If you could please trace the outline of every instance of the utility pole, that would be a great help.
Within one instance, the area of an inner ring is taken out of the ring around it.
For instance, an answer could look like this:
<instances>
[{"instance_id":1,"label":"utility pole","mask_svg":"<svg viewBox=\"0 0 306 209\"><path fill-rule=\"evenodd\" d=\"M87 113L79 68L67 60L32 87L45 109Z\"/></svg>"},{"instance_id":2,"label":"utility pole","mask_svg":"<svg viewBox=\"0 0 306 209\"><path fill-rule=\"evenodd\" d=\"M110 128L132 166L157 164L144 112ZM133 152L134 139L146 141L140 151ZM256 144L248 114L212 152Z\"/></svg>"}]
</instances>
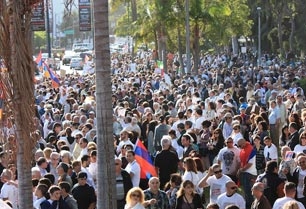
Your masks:
<instances>
[{"instance_id":1,"label":"utility pole","mask_svg":"<svg viewBox=\"0 0 306 209\"><path fill-rule=\"evenodd\" d=\"M46 16L47 32L47 48L48 58L51 58L51 44L50 29L49 11L49 0L46 0Z\"/></svg>"},{"instance_id":2,"label":"utility pole","mask_svg":"<svg viewBox=\"0 0 306 209\"><path fill-rule=\"evenodd\" d=\"M258 15L258 67L261 66L261 7L257 7Z\"/></svg>"}]
</instances>

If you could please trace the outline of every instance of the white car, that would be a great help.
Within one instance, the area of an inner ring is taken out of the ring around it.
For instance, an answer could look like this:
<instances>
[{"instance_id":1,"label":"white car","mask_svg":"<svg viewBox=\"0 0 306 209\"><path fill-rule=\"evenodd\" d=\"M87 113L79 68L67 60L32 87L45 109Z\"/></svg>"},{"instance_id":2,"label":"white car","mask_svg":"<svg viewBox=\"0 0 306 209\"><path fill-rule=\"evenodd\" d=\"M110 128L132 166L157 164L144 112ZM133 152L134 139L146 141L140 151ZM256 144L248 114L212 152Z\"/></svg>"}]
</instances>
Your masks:
<instances>
[{"instance_id":1,"label":"white car","mask_svg":"<svg viewBox=\"0 0 306 209\"><path fill-rule=\"evenodd\" d=\"M82 60L82 58L77 57L73 57L72 59L71 57L70 68L70 69L81 70L82 70L83 66L81 65L83 65Z\"/></svg>"}]
</instances>

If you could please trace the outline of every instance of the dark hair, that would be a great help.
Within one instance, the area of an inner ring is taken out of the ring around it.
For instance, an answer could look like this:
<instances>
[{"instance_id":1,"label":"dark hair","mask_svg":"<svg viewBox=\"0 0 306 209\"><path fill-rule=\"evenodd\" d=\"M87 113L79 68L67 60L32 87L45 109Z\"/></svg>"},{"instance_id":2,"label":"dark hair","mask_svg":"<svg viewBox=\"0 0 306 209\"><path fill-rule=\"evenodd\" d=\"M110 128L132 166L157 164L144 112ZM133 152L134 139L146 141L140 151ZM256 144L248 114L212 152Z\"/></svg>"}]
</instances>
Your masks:
<instances>
[{"instance_id":1,"label":"dark hair","mask_svg":"<svg viewBox=\"0 0 306 209\"><path fill-rule=\"evenodd\" d=\"M197 169L197 171L199 171L203 173L205 171L204 168L202 160L198 157L193 157L193 159L196 165Z\"/></svg>"},{"instance_id":2,"label":"dark hair","mask_svg":"<svg viewBox=\"0 0 306 209\"><path fill-rule=\"evenodd\" d=\"M279 167L278 166L276 161L272 160L270 161L268 161L266 165L265 171L268 173L274 173L275 168Z\"/></svg>"},{"instance_id":3,"label":"dark hair","mask_svg":"<svg viewBox=\"0 0 306 209\"><path fill-rule=\"evenodd\" d=\"M239 207L233 204L226 206L225 209L239 209Z\"/></svg>"},{"instance_id":4,"label":"dark hair","mask_svg":"<svg viewBox=\"0 0 306 209\"><path fill-rule=\"evenodd\" d=\"M40 183L37 185L37 189L39 189L42 193L43 196L47 198L48 196L48 189L49 187L45 184Z\"/></svg>"},{"instance_id":5,"label":"dark hair","mask_svg":"<svg viewBox=\"0 0 306 209\"><path fill-rule=\"evenodd\" d=\"M71 187L69 183L65 181L61 182L57 185L62 189L64 189L68 194L70 191Z\"/></svg>"},{"instance_id":6,"label":"dark hair","mask_svg":"<svg viewBox=\"0 0 306 209\"><path fill-rule=\"evenodd\" d=\"M258 124L262 125L263 130L266 131L268 130L268 126L266 122L267 121L261 121L257 124L260 125Z\"/></svg>"},{"instance_id":7,"label":"dark hair","mask_svg":"<svg viewBox=\"0 0 306 209\"><path fill-rule=\"evenodd\" d=\"M53 174L49 173L48 173L44 175L44 178L46 178L50 180L52 186L53 183L54 185L55 180L55 176Z\"/></svg>"},{"instance_id":8,"label":"dark hair","mask_svg":"<svg viewBox=\"0 0 306 209\"><path fill-rule=\"evenodd\" d=\"M177 123L177 128L180 129L184 129L185 128L184 123L179 123L178 125Z\"/></svg>"},{"instance_id":9,"label":"dark hair","mask_svg":"<svg viewBox=\"0 0 306 209\"><path fill-rule=\"evenodd\" d=\"M82 163L89 160L90 158L90 156L85 154L86 155L84 155L81 157L81 161Z\"/></svg>"},{"instance_id":10,"label":"dark hair","mask_svg":"<svg viewBox=\"0 0 306 209\"><path fill-rule=\"evenodd\" d=\"M174 182L176 186L180 186L182 182L182 178L180 174L176 173L174 173L170 175L170 182Z\"/></svg>"},{"instance_id":11,"label":"dark hair","mask_svg":"<svg viewBox=\"0 0 306 209\"><path fill-rule=\"evenodd\" d=\"M206 208L207 209L219 209L219 208L218 204L214 203L209 203Z\"/></svg>"},{"instance_id":12,"label":"dark hair","mask_svg":"<svg viewBox=\"0 0 306 209\"><path fill-rule=\"evenodd\" d=\"M40 179L38 183L38 184L42 184L47 186L48 188L51 187L52 183L49 178L44 177Z\"/></svg>"},{"instance_id":13,"label":"dark hair","mask_svg":"<svg viewBox=\"0 0 306 209\"><path fill-rule=\"evenodd\" d=\"M131 150L129 150L125 153L128 154L129 153L133 155L134 156L135 156L135 152Z\"/></svg>"},{"instance_id":14,"label":"dark hair","mask_svg":"<svg viewBox=\"0 0 306 209\"><path fill-rule=\"evenodd\" d=\"M33 179L32 180L32 186L35 187L39 184L39 179L35 178Z\"/></svg>"},{"instance_id":15,"label":"dark hair","mask_svg":"<svg viewBox=\"0 0 306 209\"><path fill-rule=\"evenodd\" d=\"M48 191L50 193L48 194L53 194L54 192L62 190L59 188L61 187L59 187L55 185L54 185L50 187Z\"/></svg>"},{"instance_id":16,"label":"dark hair","mask_svg":"<svg viewBox=\"0 0 306 209\"><path fill-rule=\"evenodd\" d=\"M191 171L195 173L197 173L197 169L195 161L190 157L186 157L184 160L184 162L186 166L186 171Z\"/></svg>"}]
</instances>

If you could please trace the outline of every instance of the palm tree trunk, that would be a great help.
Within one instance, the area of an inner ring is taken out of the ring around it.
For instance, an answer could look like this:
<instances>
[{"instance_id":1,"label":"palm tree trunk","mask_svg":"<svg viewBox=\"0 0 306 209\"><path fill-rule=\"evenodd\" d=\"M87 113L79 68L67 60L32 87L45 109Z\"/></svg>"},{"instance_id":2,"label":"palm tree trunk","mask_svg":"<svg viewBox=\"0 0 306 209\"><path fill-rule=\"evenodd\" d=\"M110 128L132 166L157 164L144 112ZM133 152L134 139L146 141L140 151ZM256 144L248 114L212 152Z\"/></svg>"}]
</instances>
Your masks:
<instances>
[{"instance_id":1,"label":"palm tree trunk","mask_svg":"<svg viewBox=\"0 0 306 209\"><path fill-rule=\"evenodd\" d=\"M94 18L95 38L96 70L96 95L97 125L98 129L97 140L97 146L99 147L98 156L98 164L97 183L98 187L97 196L97 209L112 209L117 208L116 203L115 181L114 150L112 135L113 129L112 124L112 120L111 91L110 55L109 44L108 6L108 0L94 0Z\"/></svg>"},{"instance_id":2,"label":"palm tree trunk","mask_svg":"<svg viewBox=\"0 0 306 209\"><path fill-rule=\"evenodd\" d=\"M10 0L10 22L9 27L11 52L10 69L9 69L13 85L13 107L17 138L17 165L19 185L18 188L19 208L24 209L33 208L32 188L31 177L31 162L33 154L32 151L34 147L34 140L31 134L34 130L33 120L34 116L34 87L33 83L34 67L32 59L32 49L30 36L31 30L30 24L31 14L26 5L22 0Z\"/></svg>"}]
</instances>

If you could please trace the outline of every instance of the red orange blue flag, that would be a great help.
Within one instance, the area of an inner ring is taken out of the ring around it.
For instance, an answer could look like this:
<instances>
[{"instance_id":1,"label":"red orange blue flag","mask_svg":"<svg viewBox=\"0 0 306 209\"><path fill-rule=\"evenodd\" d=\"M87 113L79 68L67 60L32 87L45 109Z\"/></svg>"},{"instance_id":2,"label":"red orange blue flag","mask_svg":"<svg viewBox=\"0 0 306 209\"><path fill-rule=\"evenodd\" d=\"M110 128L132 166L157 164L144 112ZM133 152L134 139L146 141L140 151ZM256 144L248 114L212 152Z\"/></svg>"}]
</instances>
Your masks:
<instances>
[{"instance_id":1,"label":"red orange blue flag","mask_svg":"<svg viewBox=\"0 0 306 209\"><path fill-rule=\"evenodd\" d=\"M58 77L56 75L49 67L45 62L43 62L44 68L45 69L47 69L47 71L51 79L52 83L52 87L54 88L58 88L60 85L60 81Z\"/></svg>"},{"instance_id":2,"label":"red orange blue flag","mask_svg":"<svg viewBox=\"0 0 306 209\"><path fill-rule=\"evenodd\" d=\"M154 165L153 165L151 157L148 152L146 148L140 140L138 139L136 143L135 150L135 156L136 160L140 166L141 170L140 177L142 179L148 179L154 176L156 177L157 175Z\"/></svg>"},{"instance_id":3,"label":"red orange blue flag","mask_svg":"<svg viewBox=\"0 0 306 209\"><path fill-rule=\"evenodd\" d=\"M38 67L41 67L42 65L42 53L40 50L40 52L36 58L35 61L37 63Z\"/></svg>"}]
</instances>

